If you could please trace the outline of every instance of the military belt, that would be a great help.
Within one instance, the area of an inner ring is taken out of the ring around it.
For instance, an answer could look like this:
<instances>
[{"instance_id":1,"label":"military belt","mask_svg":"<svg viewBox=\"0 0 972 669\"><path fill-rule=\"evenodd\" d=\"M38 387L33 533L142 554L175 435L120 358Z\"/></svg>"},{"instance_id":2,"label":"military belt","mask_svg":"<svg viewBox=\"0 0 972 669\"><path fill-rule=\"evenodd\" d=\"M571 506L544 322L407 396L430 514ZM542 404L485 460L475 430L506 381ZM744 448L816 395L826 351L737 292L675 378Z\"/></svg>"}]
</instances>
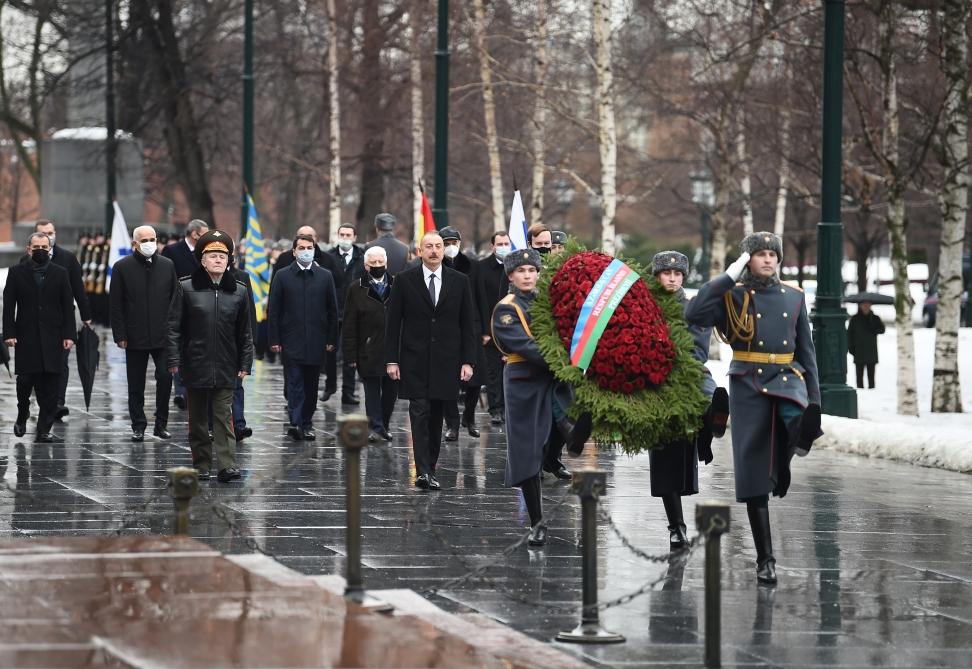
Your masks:
<instances>
[{"instance_id":1,"label":"military belt","mask_svg":"<svg viewBox=\"0 0 972 669\"><path fill-rule=\"evenodd\" d=\"M522 355L511 353L506 356L506 363L509 364L525 362L527 360Z\"/></svg>"},{"instance_id":2,"label":"military belt","mask_svg":"<svg viewBox=\"0 0 972 669\"><path fill-rule=\"evenodd\" d=\"M794 361L794 353L766 353L742 351L733 351L733 361L767 364L788 364Z\"/></svg>"}]
</instances>

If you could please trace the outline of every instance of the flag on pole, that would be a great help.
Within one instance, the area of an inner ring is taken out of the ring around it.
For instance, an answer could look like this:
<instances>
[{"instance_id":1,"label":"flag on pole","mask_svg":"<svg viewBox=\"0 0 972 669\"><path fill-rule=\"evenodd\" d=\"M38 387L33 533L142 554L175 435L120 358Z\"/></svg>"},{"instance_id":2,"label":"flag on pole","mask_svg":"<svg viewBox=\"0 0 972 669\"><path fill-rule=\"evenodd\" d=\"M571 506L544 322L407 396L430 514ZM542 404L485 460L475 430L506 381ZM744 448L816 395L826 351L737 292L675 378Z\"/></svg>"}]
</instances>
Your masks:
<instances>
[{"instance_id":1,"label":"flag on pole","mask_svg":"<svg viewBox=\"0 0 972 669\"><path fill-rule=\"evenodd\" d=\"M132 240L128 232L126 223L121 208L116 200L113 204L114 214L110 244L107 272L107 276L105 286L106 291L110 289L112 266L122 257L128 255L132 252Z\"/></svg>"},{"instance_id":2,"label":"flag on pole","mask_svg":"<svg viewBox=\"0 0 972 669\"><path fill-rule=\"evenodd\" d=\"M436 227L434 221L430 205L424 189L420 182L419 186L421 194L421 214L419 218L415 223L415 244L417 248L421 246L422 240L426 233L436 231Z\"/></svg>"},{"instance_id":3,"label":"flag on pole","mask_svg":"<svg viewBox=\"0 0 972 669\"><path fill-rule=\"evenodd\" d=\"M243 241L245 269L251 281L256 319L259 323L266 319L266 305L269 292L270 274L269 258L263 242L262 231L252 196L247 192L248 217L247 230Z\"/></svg>"},{"instance_id":4,"label":"flag on pole","mask_svg":"<svg viewBox=\"0 0 972 669\"><path fill-rule=\"evenodd\" d=\"M514 195L511 211L509 227L509 234L513 250L523 249L527 248L527 223L521 197L520 191L516 188Z\"/></svg>"}]
</instances>

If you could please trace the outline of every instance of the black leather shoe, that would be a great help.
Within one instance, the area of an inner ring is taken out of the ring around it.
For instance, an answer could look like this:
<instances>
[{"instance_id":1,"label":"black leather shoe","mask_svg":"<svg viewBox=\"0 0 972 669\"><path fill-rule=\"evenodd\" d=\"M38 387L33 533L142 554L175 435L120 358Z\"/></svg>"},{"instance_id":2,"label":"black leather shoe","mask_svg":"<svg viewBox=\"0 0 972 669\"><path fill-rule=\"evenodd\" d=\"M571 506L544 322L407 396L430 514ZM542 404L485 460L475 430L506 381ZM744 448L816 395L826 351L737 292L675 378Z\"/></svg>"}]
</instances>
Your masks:
<instances>
[{"instance_id":1,"label":"black leather shoe","mask_svg":"<svg viewBox=\"0 0 972 669\"><path fill-rule=\"evenodd\" d=\"M246 426L235 428L234 432L236 441L239 442L253 435L253 429Z\"/></svg>"},{"instance_id":2,"label":"black leather shoe","mask_svg":"<svg viewBox=\"0 0 972 669\"><path fill-rule=\"evenodd\" d=\"M158 437L164 439L170 439L173 435L164 427L156 426L153 431L153 436Z\"/></svg>"},{"instance_id":3,"label":"black leather shoe","mask_svg":"<svg viewBox=\"0 0 972 669\"><path fill-rule=\"evenodd\" d=\"M444 437L444 441L453 442L458 440L458 434L457 430L451 429L451 428L446 430Z\"/></svg>"},{"instance_id":4,"label":"black leather shoe","mask_svg":"<svg viewBox=\"0 0 972 669\"><path fill-rule=\"evenodd\" d=\"M478 429L474 423L470 423L466 425L467 432L470 436L475 438L479 438L481 434L480 430Z\"/></svg>"},{"instance_id":5,"label":"black leather shoe","mask_svg":"<svg viewBox=\"0 0 972 669\"><path fill-rule=\"evenodd\" d=\"M133 430L131 437L131 441L136 443L144 441L144 430L139 429L137 430Z\"/></svg>"},{"instance_id":6,"label":"black leather shoe","mask_svg":"<svg viewBox=\"0 0 972 669\"><path fill-rule=\"evenodd\" d=\"M439 482L434 474L430 474L428 477L428 488L431 490L441 490L441 486Z\"/></svg>"},{"instance_id":7,"label":"black leather shoe","mask_svg":"<svg viewBox=\"0 0 972 669\"><path fill-rule=\"evenodd\" d=\"M341 400L341 404L347 406L357 406L360 402L358 398L351 396L342 396Z\"/></svg>"},{"instance_id":8,"label":"black leather shoe","mask_svg":"<svg viewBox=\"0 0 972 669\"><path fill-rule=\"evenodd\" d=\"M324 390L319 397L319 401L324 402L326 402L334 393L334 391L326 390Z\"/></svg>"},{"instance_id":9,"label":"black leather shoe","mask_svg":"<svg viewBox=\"0 0 972 669\"><path fill-rule=\"evenodd\" d=\"M302 439L306 441L314 441L316 438L316 434L313 428L303 428L301 431L302 435Z\"/></svg>"},{"instance_id":10,"label":"black leather shoe","mask_svg":"<svg viewBox=\"0 0 972 669\"><path fill-rule=\"evenodd\" d=\"M233 467L229 467L219 471L217 475L217 480L222 483L226 483L241 478L241 474L237 468Z\"/></svg>"},{"instance_id":11,"label":"black leather shoe","mask_svg":"<svg viewBox=\"0 0 972 669\"><path fill-rule=\"evenodd\" d=\"M24 437L26 430L26 421L18 421L14 423L14 428L13 430L16 437Z\"/></svg>"},{"instance_id":12,"label":"black leather shoe","mask_svg":"<svg viewBox=\"0 0 972 669\"><path fill-rule=\"evenodd\" d=\"M572 480L572 473L566 467L562 466L556 470L551 472L557 479L566 480Z\"/></svg>"},{"instance_id":13,"label":"black leather shoe","mask_svg":"<svg viewBox=\"0 0 972 669\"><path fill-rule=\"evenodd\" d=\"M394 441L392 436L388 431L383 429L378 433L386 442L390 442Z\"/></svg>"},{"instance_id":14,"label":"black leather shoe","mask_svg":"<svg viewBox=\"0 0 972 669\"><path fill-rule=\"evenodd\" d=\"M43 433L38 433L36 437L35 441L39 443L59 443L63 440L58 437L50 432L45 432Z\"/></svg>"},{"instance_id":15,"label":"black leather shoe","mask_svg":"<svg viewBox=\"0 0 972 669\"><path fill-rule=\"evenodd\" d=\"M417 478L415 482L416 487L423 489L428 489L430 486L430 479L429 475L425 474L420 474Z\"/></svg>"},{"instance_id":16,"label":"black leather shoe","mask_svg":"<svg viewBox=\"0 0 972 669\"><path fill-rule=\"evenodd\" d=\"M757 580L759 583L772 585L777 583L777 577L775 567L775 559L770 557L762 563L757 563Z\"/></svg>"},{"instance_id":17,"label":"black leather shoe","mask_svg":"<svg viewBox=\"0 0 972 669\"><path fill-rule=\"evenodd\" d=\"M59 422L65 417L69 415L69 409L63 405L59 405L56 409L54 419Z\"/></svg>"},{"instance_id":18,"label":"black leather shoe","mask_svg":"<svg viewBox=\"0 0 972 669\"><path fill-rule=\"evenodd\" d=\"M722 387L717 387L713 394L709 411L709 427L713 436L717 438L722 438L725 434L729 418L729 398L726 389Z\"/></svg>"},{"instance_id":19,"label":"black leather shoe","mask_svg":"<svg viewBox=\"0 0 972 669\"><path fill-rule=\"evenodd\" d=\"M371 431L368 436L368 442L373 444L384 440L377 432Z\"/></svg>"},{"instance_id":20,"label":"black leather shoe","mask_svg":"<svg viewBox=\"0 0 972 669\"><path fill-rule=\"evenodd\" d=\"M181 410L186 410L187 406L186 398L182 396L177 395L173 397L173 402L176 407Z\"/></svg>"},{"instance_id":21,"label":"black leather shoe","mask_svg":"<svg viewBox=\"0 0 972 669\"><path fill-rule=\"evenodd\" d=\"M547 537L547 526L541 522L532 528L528 541L528 545L533 546L541 546L545 545Z\"/></svg>"},{"instance_id":22,"label":"black leather shoe","mask_svg":"<svg viewBox=\"0 0 972 669\"><path fill-rule=\"evenodd\" d=\"M687 546L689 542L686 533L686 526L682 524L668 526L670 533L670 550L673 551L681 549Z\"/></svg>"},{"instance_id":23,"label":"black leather shoe","mask_svg":"<svg viewBox=\"0 0 972 669\"><path fill-rule=\"evenodd\" d=\"M294 426L290 426L287 431L287 435L291 437L294 441L303 441L303 434L299 427Z\"/></svg>"},{"instance_id":24,"label":"black leather shoe","mask_svg":"<svg viewBox=\"0 0 972 669\"><path fill-rule=\"evenodd\" d=\"M197 470L197 479L201 481L206 480L210 480L211 476L210 472L207 470Z\"/></svg>"},{"instance_id":25,"label":"black leather shoe","mask_svg":"<svg viewBox=\"0 0 972 669\"><path fill-rule=\"evenodd\" d=\"M490 423L493 425L499 425L503 424L504 420L503 413L499 411L491 412L490 417Z\"/></svg>"}]
</instances>

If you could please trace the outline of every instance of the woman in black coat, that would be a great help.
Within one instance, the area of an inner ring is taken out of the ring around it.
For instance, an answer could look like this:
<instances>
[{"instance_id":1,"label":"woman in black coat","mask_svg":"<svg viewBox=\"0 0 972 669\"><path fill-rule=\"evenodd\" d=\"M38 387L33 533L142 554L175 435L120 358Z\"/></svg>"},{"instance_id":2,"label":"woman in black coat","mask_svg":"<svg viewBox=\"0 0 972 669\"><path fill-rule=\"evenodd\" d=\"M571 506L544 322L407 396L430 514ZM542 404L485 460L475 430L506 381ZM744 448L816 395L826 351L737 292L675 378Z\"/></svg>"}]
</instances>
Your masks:
<instances>
[{"instance_id":1,"label":"woman in black coat","mask_svg":"<svg viewBox=\"0 0 972 669\"><path fill-rule=\"evenodd\" d=\"M34 233L28 240L28 252L32 258L10 268L3 294L3 340L9 347L15 347L15 371L18 377L18 415L15 425L15 435L23 436L29 411L30 388L35 390L39 407L37 441L48 442L53 441L50 430L54 420L58 384L64 363L64 351L70 349L76 337L73 299L68 271L50 261L50 240L45 233Z\"/></svg>"},{"instance_id":2,"label":"woman in black coat","mask_svg":"<svg viewBox=\"0 0 972 669\"><path fill-rule=\"evenodd\" d=\"M398 383L386 375L384 359L385 333L385 313L394 278L387 273L387 256L383 247L375 246L368 249L364 256L365 275L350 284L346 296L342 334L342 348L347 359L357 370L364 382L366 411L371 432L368 439L373 443L381 439L392 441L388 426L397 399Z\"/></svg>"}]
</instances>

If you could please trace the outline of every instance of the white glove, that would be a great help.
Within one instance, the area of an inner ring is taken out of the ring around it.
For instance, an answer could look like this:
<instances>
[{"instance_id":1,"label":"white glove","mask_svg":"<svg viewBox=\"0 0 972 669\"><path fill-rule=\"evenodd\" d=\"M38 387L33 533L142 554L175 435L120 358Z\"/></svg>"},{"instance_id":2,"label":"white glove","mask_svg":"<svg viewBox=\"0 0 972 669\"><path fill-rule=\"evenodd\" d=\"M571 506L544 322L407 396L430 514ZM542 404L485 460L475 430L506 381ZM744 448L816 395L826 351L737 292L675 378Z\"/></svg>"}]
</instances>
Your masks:
<instances>
[{"instance_id":1,"label":"white glove","mask_svg":"<svg viewBox=\"0 0 972 669\"><path fill-rule=\"evenodd\" d=\"M749 261L751 257L749 253L744 251L739 257L739 258L726 268L726 272L734 281L738 281L742 273Z\"/></svg>"}]
</instances>

